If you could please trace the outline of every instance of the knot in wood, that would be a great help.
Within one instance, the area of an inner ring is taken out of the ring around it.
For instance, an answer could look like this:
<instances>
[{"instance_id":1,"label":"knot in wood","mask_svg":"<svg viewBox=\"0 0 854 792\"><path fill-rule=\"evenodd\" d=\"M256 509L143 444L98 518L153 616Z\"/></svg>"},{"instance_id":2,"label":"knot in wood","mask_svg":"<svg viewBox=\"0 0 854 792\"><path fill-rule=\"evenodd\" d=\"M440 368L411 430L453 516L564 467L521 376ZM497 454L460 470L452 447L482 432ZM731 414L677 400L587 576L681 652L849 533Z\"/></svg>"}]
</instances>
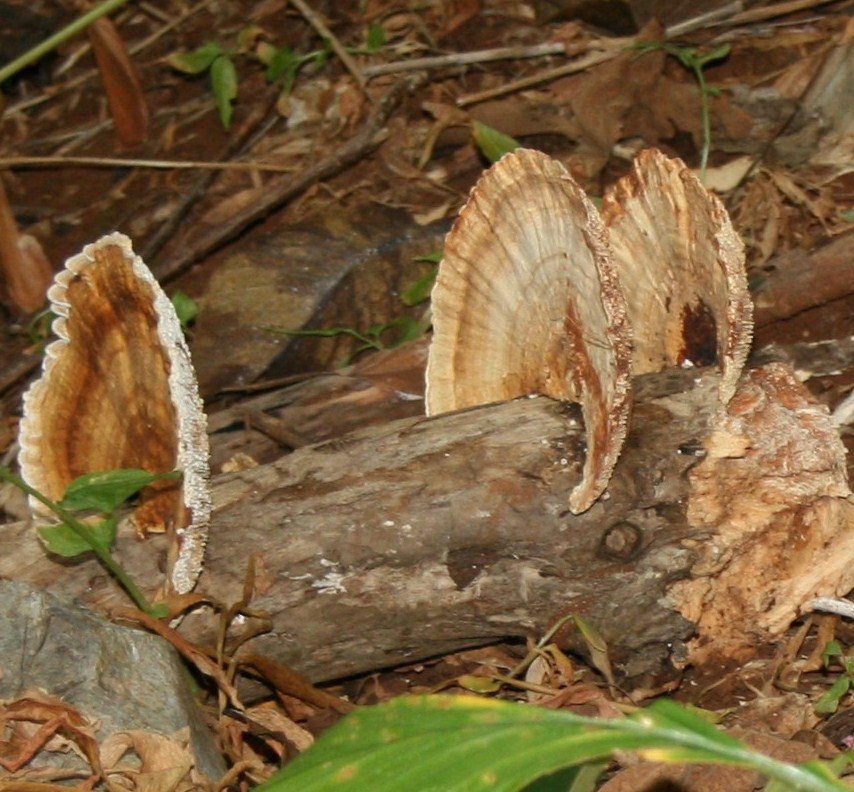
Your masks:
<instances>
[{"instance_id":1,"label":"knot in wood","mask_svg":"<svg viewBox=\"0 0 854 792\"><path fill-rule=\"evenodd\" d=\"M600 551L605 557L615 560L624 561L632 559L640 550L642 543L642 530L634 524L628 521L618 521L609 527L604 533L600 542Z\"/></svg>"}]
</instances>

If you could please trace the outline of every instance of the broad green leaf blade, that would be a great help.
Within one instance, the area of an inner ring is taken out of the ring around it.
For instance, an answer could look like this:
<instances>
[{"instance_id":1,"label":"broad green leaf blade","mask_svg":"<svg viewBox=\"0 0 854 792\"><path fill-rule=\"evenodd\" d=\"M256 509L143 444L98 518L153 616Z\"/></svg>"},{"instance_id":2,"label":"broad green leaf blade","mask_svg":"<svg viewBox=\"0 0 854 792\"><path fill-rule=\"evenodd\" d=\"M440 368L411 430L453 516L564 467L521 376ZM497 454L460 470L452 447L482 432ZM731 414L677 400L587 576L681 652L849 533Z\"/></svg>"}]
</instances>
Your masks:
<instances>
[{"instance_id":1,"label":"broad green leaf blade","mask_svg":"<svg viewBox=\"0 0 854 792\"><path fill-rule=\"evenodd\" d=\"M519 148L521 144L513 138L477 121L473 121L473 135L475 143L490 162L497 162L505 154Z\"/></svg>"},{"instance_id":2,"label":"broad green leaf blade","mask_svg":"<svg viewBox=\"0 0 854 792\"><path fill-rule=\"evenodd\" d=\"M67 558L74 558L87 552L91 552L94 548L72 528L66 522L51 526L43 526L38 529L39 537L51 553ZM117 528L117 519L109 518L87 527L94 541L108 551L115 539Z\"/></svg>"},{"instance_id":3,"label":"broad green leaf blade","mask_svg":"<svg viewBox=\"0 0 854 792\"><path fill-rule=\"evenodd\" d=\"M211 41L192 51L170 55L165 61L173 68L186 74L199 74L208 69L223 52L218 42Z\"/></svg>"},{"instance_id":4,"label":"broad green leaf blade","mask_svg":"<svg viewBox=\"0 0 854 792\"><path fill-rule=\"evenodd\" d=\"M141 469L129 468L124 469L94 472L82 475L70 484L60 505L64 509L74 512L92 510L102 513L110 513L138 491L163 478L179 478L181 474L176 472L153 474Z\"/></svg>"},{"instance_id":5,"label":"broad green leaf blade","mask_svg":"<svg viewBox=\"0 0 854 792\"><path fill-rule=\"evenodd\" d=\"M726 762L754 769L787 783L790 789L808 792L841 792L847 788L822 765L790 766L756 753L692 715L684 719L670 709L635 719L592 720L564 712L466 696L405 697L351 714L324 735L313 747L260 788L264 792L341 792L369 790L373 792L449 792L459 790L470 792L517 792L532 782L566 768L603 760L617 750L657 749L663 754L681 747L683 753L709 762Z\"/></svg>"},{"instance_id":6,"label":"broad green leaf blade","mask_svg":"<svg viewBox=\"0 0 854 792\"><path fill-rule=\"evenodd\" d=\"M593 792L596 788L599 777L607 764L602 762L561 769L555 772L537 779L523 787L523 792Z\"/></svg>"},{"instance_id":7,"label":"broad green leaf blade","mask_svg":"<svg viewBox=\"0 0 854 792\"><path fill-rule=\"evenodd\" d=\"M224 54L214 60L210 68L211 82L221 122L225 129L229 129L233 110L233 101L237 98L238 84L237 72L233 62L227 55Z\"/></svg>"}]
</instances>

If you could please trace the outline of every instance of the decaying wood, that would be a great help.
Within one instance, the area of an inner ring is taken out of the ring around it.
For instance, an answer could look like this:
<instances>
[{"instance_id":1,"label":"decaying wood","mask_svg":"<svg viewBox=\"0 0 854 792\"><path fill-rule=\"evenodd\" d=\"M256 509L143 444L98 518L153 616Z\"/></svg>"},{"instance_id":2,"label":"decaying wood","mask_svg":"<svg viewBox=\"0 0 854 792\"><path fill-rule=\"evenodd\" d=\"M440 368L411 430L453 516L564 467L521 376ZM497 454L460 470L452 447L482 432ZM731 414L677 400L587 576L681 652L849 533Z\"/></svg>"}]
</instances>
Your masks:
<instances>
[{"instance_id":1,"label":"decaying wood","mask_svg":"<svg viewBox=\"0 0 854 792\"><path fill-rule=\"evenodd\" d=\"M545 398L528 399L436 417L399 420L305 448L270 464L217 478L214 492L215 512L200 590L229 603L240 599L249 555L257 554L255 608L269 612L273 631L252 642L252 651L287 663L318 681L403 663L509 636L537 636L564 614L578 612L598 627L608 641L619 676L634 684L671 678L681 663L713 653L741 657L780 632L811 596L843 594L854 585L850 563L854 511L842 470L839 440L827 430L827 412L815 405L783 366L773 364L750 376L731 402L731 418L721 417L715 376L678 371L646 376L639 381L632 431L605 498L579 517L566 511L566 494L580 477L583 435L571 411ZM26 579L106 607L120 600L93 562L64 569L45 559L30 532L19 526L0 533L0 575ZM118 549L129 570L150 590L162 579L149 545L123 538ZM200 615L187 619L181 627L191 639L210 640L211 620Z\"/></svg>"}]
</instances>

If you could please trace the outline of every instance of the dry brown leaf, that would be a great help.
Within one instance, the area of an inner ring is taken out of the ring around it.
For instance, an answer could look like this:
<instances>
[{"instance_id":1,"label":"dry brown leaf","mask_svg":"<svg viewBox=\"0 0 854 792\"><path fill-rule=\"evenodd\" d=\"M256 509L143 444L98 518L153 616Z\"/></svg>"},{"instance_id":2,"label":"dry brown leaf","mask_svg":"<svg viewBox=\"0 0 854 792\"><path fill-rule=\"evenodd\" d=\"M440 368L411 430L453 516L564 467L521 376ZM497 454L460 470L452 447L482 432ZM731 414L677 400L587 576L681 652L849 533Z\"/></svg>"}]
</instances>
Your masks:
<instances>
[{"instance_id":1,"label":"dry brown leaf","mask_svg":"<svg viewBox=\"0 0 854 792\"><path fill-rule=\"evenodd\" d=\"M20 234L11 209L2 179L0 179L0 271L6 284L6 296L16 308L25 313L29 313L40 309L45 301L45 295L53 275L52 267L37 241L29 235Z\"/></svg>"},{"instance_id":2,"label":"dry brown leaf","mask_svg":"<svg viewBox=\"0 0 854 792\"><path fill-rule=\"evenodd\" d=\"M125 148L134 148L145 140L148 128L149 115L138 71L127 50L125 43L113 22L106 17L101 17L89 27L89 36L119 140Z\"/></svg>"},{"instance_id":3,"label":"dry brown leaf","mask_svg":"<svg viewBox=\"0 0 854 792\"><path fill-rule=\"evenodd\" d=\"M189 777L195 762L189 744L189 731L185 729L169 737L158 733L141 730L118 732L107 736L102 745L101 750L105 771L113 775L119 774L132 784L135 792L189 792L200 787ZM139 761L129 761L125 755L132 751Z\"/></svg>"},{"instance_id":4,"label":"dry brown leaf","mask_svg":"<svg viewBox=\"0 0 854 792\"><path fill-rule=\"evenodd\" d=\"M278 709L266 703L247 709L246 715L252 722L263 727L270 734L266 735L268 740L275 734L281 735L288 742L299 752L304 751L314 743L313 735Z\"/></svg>"},{"instance_id":5,"label":"dry brown leaf","mask_svg":"<svg viewBox=\"0 0 854 792\"><path fill-rule=\"evenodd\" d=\"M8 737L0 742L0 766L13 773L25 766L41 751L66 750L70 745L88 761L95 774L102 776L101 762L98 743L94 736L94 729L87 719L73 706L40 690L32 689L15 700L5 703L0 710L0 733Z\"/></svg>"}]
</instances>

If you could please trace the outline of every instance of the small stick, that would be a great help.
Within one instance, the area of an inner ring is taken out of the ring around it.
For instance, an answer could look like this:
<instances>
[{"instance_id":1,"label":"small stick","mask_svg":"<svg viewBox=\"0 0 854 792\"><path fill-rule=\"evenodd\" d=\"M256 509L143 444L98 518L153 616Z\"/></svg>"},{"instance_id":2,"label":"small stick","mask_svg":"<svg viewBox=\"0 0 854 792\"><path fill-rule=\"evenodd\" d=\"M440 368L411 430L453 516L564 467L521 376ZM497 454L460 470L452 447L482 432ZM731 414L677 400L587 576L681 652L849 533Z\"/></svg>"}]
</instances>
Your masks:
<instances>
[{"instance_id":1,"label":"small stick","mask_svg":"<svg viewBox=\"0 0 854 792\"><path fill-rule=\"evenodd\" d=\"M447 66L462 65L502 60L542 57L550 55L565 54L566 48L564 44L557 42L550 42L531 46L504 47L463 53L454 53L446 55L420 58L394 62L364 67L363 74L368 78L391 73L414 70L439 68Z\"/></svg>"},{"instance_id":2,"label":"small stick","mask_svg":"<svg viewBox=\"0 0 854 792\"><path fill-rule=\"evenodd\" d=\"M123 168L182 169L249 171L255 170L265 172L287 173L294 171L294 165L283 165L272 163L245 161L240 162L199 161L111 158L80 156L23 156L17 157L0 158L0 168L53 168L83 166L88 167Z\"/></svg>"},{"instance_id":3,"label":"small stick","mask_svg":"<svg viewBox=\"0 0 854 792\"><path fill-rule=\"evenodd\" d=\"M636 37L601 39L597 43L601 50L592 52L583 57L562 66L506 84L498 88L459 97L456 102L457 106L462 107L518 91L540 83L549 81L581 71L611 59L637 41ZM722 16L739 11L743 6L741 2L733 2L726 6L684 21L666 29L663 37L668 40L678 35L717 23ZM824 2L829 0L793 0L793 2Z\"/></svg>"},{"instance_id":4,"label":"small stick","mask_svg":"<svg viewBox=\"0 0 854 792\"><path fill-rule=\"evenodd\" d=\"M828 3L833 0L788 0L788 2L782 2L771 5L751 9L738 14L728 21L732 25L748 24L811 9Z\"/></svg>"},{"instance_id":5,"label":"small stick","mask_svg":"<svg viewBox=\"0 0 854 792\"><path fill-rule=\"evenodd\" d=\"M303 0L291 0L292 4L297 8L306 20L321 37L328 40L333 50L362 89L364 89L366 80L358 65L346 49L328 27L321 17Z\"/></svg>"},{"instance_id":6,"label":"small stick","mask_svg":"<svg viewBox=\"0 0 854 792\"><path fill-rule=\"evenodd\" d=\"M56 87L56 91L49 94L44 93L18 102L7 107L0 112L0 119L44 103L57 96L63 95L67 91L84 83L98 74L97 69L89 69L64 83ZM136 54L196 13L211 4L214 0L201 0L199 3L189 9L183 14L169 22L146 38L128 48L131 55ZM84 49L88 50L90 46L87 42Z\"/></svg>"},{"instance_id":7,"label":"small stick","mask_svg":"<svg viewBox=\"0 0 854 792\"><path fill-rule=\"evenodd\" d=\"M540 83L553 80L588 68L611 59L620 51L617 47L603 51L594 52L560 67L539 73L504 85L497 88L461 96L456 101L456 106L463 107L497 97L518 91ZM631 40L619 39L621 44Z\"/></svg>"}]
</instances>

